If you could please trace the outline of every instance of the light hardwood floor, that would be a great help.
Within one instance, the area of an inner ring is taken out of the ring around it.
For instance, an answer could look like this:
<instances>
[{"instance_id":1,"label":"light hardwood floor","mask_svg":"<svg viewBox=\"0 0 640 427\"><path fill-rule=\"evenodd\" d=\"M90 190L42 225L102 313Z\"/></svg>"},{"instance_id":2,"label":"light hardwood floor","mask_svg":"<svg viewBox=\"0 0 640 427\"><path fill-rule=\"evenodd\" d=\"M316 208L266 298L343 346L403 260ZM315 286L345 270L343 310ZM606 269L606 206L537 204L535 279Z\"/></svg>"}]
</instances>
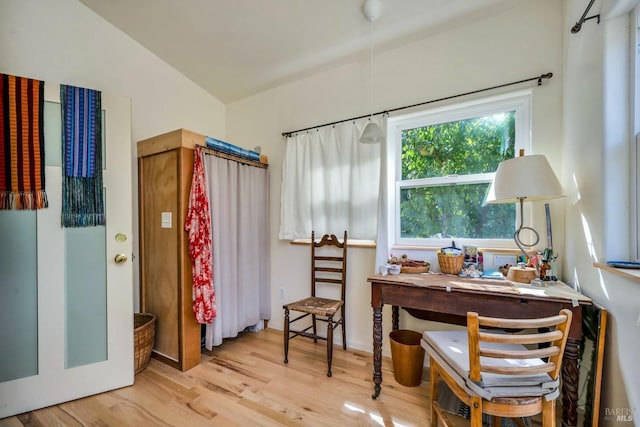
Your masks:
<instances>
[{"instance_id":1,"label":"light hardwood floor","mask_svg":"<svg viewBox=\"0 0 640 427\"><path fill-rule=\"evenodd\" d=\"M153 359L145 370L137 375L133 386L0 420L0 427L13 426L287 426L427 426L429 418L427 369L423 375L423 383L417 387L404 387L394 380L390 358L383 358L383 375L382 392L377 400L370 399L373 391L371 353L334 346L333 377L326 377L326 347L324 341L314 344L312 340L300 337L291 341L288 366L283 363L282 332L268 329L258 332L247 332L234 339L229 339L211 352L203 352L200 365L184 373L169 367Z\"/></svg>"}]
</instances>

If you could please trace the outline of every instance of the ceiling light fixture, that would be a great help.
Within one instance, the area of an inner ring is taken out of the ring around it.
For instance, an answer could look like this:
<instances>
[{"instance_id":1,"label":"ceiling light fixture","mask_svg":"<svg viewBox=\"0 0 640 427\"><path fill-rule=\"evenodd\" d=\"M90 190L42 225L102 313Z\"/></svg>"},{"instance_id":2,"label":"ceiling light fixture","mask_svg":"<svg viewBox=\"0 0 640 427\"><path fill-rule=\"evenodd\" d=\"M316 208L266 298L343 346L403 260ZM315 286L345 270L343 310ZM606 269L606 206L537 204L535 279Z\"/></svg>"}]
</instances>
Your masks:
<instances>
[{"instance_id":1,"label":"ceiling light fixture","mask_svg":"<svg viewBox=\"0 0 640 427\"><path fill-rule=\"evenodd\" d=\"M382 9L381 0L366 0L362 7L362 11L365 18L371 23L370 32L370 70L371 92L371 115L369 119L369 123L366 125L360 138L360 142L366 144L374 144L383 142L385 138L381 129L377 124L372 121L374 109L374 95L373 72L373 23L379 18Z\"/></svg>"}]
</instances>

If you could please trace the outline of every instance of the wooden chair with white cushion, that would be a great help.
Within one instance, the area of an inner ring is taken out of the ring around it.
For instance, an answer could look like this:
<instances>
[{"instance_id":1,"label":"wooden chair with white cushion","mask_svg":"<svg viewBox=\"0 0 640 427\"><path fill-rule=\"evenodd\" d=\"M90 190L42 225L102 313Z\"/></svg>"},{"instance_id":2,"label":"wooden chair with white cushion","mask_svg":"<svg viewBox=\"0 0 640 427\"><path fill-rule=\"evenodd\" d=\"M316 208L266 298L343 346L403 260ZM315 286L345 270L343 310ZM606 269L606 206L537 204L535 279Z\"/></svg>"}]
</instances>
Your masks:
<instances>
[{"instance_id":1,"label":"wooden chair with white cushion","mask_svg":"<svg viewBox=\"0 0 640 427\"><path fill-rule=\"evenodd\" d=\"M421 343L430 356L431 404L431 426L437 426L439 419L445 425L450 425L448 416L438 404L438 382L443 381L461 401L470 407L470 426L482 427L482 413L493 415L493 426L501 426L501 417L511 418L520 425L520 418L541 414L543 427L556 426L555 403L560 391L559 386L562 359L572 318L572 311L563 308L558 315L533 319L510 319L483 317L474 312L467 313L467 331L424 331Z\"/></svg>"}]
</instances>

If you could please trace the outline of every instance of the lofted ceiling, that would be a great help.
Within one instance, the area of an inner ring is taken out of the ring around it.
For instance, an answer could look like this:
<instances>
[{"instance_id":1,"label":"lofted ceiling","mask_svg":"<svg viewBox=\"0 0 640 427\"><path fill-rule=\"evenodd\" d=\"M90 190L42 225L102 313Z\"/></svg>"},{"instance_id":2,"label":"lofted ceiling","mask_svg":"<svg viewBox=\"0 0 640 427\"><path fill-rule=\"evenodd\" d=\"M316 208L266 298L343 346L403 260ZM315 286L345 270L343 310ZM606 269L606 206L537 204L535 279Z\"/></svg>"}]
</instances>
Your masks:
<instances>
[{"instance_id":1,"label":"lofted ceiling","mask_svg":"<svg viewBox=\"0 0 640 427\"><path fill-rule=\"evenodd\" d=\"M228 103L345 62L368 55L372 33L375 49L392 47L426 34L462 24L516 2L512 0L382 0L382 15L372 24L364 18L361 9L363 0L78 0L128 35L224 103Z\"/></svg>"}]
</instances>

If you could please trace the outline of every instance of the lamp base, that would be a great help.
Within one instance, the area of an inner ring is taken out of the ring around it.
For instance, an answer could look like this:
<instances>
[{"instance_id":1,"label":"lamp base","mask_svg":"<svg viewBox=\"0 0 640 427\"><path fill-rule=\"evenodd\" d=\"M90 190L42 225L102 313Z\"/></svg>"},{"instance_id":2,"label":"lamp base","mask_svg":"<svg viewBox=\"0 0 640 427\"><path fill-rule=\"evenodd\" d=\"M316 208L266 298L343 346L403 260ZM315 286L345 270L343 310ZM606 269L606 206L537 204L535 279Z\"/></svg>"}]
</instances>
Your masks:
<instances>
[{"instance_id":1,"label":"lamp base","mask_svg":"<svg viewBox=\"0 0 640 427\"><path fill-rule=\"evenodd\" d=\"M507 279L514 282L530 284L532 280L536 278L536 269L531 267L519 267L515 266L510 268L507 275Z\"/></svg>"}]
</instances>

